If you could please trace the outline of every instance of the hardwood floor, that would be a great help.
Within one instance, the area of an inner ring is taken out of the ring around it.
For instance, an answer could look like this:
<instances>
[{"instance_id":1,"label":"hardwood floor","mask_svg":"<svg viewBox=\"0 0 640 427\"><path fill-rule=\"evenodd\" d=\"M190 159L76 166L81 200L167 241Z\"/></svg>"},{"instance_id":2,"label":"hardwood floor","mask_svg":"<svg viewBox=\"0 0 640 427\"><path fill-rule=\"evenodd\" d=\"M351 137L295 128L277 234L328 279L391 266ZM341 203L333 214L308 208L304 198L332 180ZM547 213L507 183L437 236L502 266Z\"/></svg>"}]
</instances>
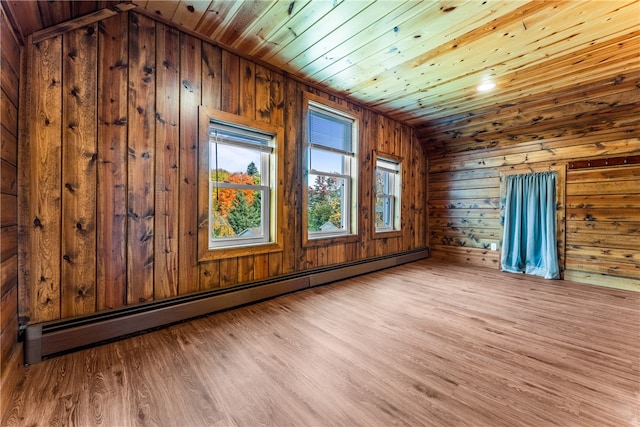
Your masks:
<instances>
[{"instance_id":1,"label":"hardwood floor","mask_svg":"<svg viewBox=\"0 0 640 427\"><path fill-rule=\"evenodd\" d=\"M14 404L6 410L3 425L108 426L150 425L171 426L235 425L318 426L462 425L485 426L636 426L640 424L640 294L624 291L438 263L425 260L229 311L132 338L47 360L27 368L25 379L16 390Z\"/></svg>"}]
</instances>

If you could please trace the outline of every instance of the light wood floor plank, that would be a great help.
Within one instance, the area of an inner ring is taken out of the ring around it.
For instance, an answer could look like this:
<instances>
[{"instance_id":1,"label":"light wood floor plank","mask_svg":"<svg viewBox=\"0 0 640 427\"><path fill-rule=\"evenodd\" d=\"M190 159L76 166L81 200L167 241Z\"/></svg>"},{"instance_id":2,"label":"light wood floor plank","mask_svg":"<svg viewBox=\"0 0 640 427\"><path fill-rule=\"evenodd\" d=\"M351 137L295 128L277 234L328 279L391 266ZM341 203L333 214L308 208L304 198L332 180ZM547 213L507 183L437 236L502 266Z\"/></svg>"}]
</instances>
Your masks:
<instances>
[{"instance_id":1,"label":"light wood floor plank","mask_svg":"<svg viewBox=\"0 0 640 427\"><path fill-rule=\"evenodd\" d=\"M2 425L159 426L388 426L392 425L457 426L640 426L640 293L497 272L425 260L206 317L128 339L54 358L27 368Z\"/></svg>"}]
</instances>

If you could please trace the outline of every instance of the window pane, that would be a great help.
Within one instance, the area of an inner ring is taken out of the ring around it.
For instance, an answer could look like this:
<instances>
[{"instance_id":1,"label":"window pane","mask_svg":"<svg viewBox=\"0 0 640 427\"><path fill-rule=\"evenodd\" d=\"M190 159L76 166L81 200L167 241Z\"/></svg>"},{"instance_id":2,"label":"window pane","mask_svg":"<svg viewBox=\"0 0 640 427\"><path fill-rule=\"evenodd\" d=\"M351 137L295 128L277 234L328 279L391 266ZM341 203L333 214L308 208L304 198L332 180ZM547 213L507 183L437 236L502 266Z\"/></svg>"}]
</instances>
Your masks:
<instances>
[{"instance_id":1,"label":"window pane","mask_svg":"<svg viewBox=\"0 0 640 427\"><path fill-rule=\"evenodd\" d=\"M210 223L211 239L239 237L255 238L263 236L261 200L262 198L261 191L253 190L241 190L230 188L219 188L212 185L211 198L211 214Z\"/></svg>"},{"instance_id":2,"label":"window pane","mask_svg":"<svg viewBox=\"0 0 640 427\"><path fill-rule=\"evenodd\" d=\"M392 204L393 199L386 197L376 197L375 214L375 228L388 228L392 226Z\"/></svg>"},{"instance_id":3,"label":"window pane","mask_svg":"<svg viewBox=\"0 0 640 427\"><path fill-rule=\"evenodd\" d=\"M377 169L376 171L375 192L377 195L386 194L391 194L390 181L390 173L388 172Z\"/></svg>"},{"instance_id":4,"label":"window pane","mask_svg":"<svg viewBox=\"0 0 640 427\"><path fill-rule=\"evenodd\" d=\"M211 121L209 129L209 231L208 235L209 249L260 244L271 241L272 218L270 206L274 182L270 175L273 159L273 151L274 135L258 130L240 127L230 124Z\"/></svg>"},{"instance_id":5,"label":"window pane","mask_svg":"<svg viewBox=\"0 0 640 427\"><path fill-rule=\"evenodd\" d=\"M401 188L400 184L400 172L401 166L399 162L385 159L378 157L376 161L376 167L374 179L375 198L374 220L376 231L384 232L400 229L400 214L399 210L400 206L399 201Z\"/></svg>"},{"instance_id":6,"label":"window pane","mask_svg":"<svg viewBox=\"0 0 640 427\"><path fill-rule=\"evenodd\" d=\"M309 112L309 140L311 144L322 145L331 148L347 152L351 152L351 133L352 124L350 120L343 118L339 118L329 114L310 109Z\"/></svg>"},{"instance_id":7,"label":"window pane","mask_svg":"<svg viewBox=\"0 0 640 427\"><path fill-rule=\"evenodd\" d=\"M218 143L211 143L210 158L211 181L216 182L227 182L260 185L261 170L261 151L258 149L253 149L237 146Z\"/></svg>"},{"instance_id":8,"label":"window pane","mask_svg":"<svg viewBox=\"0 0 640 427\"><path fill-rule=\"evenodd\" d=\"M340 174L344 174L344 155L337 153L319 149L309 148L309 157L310 169L324 172Z\"/></svg>"},{"instance_id":9,"label":"window pane","mask_svg":"<svg viewBox=\"0 0 640 427\"><path fill-rule=\"evenodd\" d=\"M342 231L344 227L342 215L343 213L345 190L345 179L325 176L321 175L309 174L308 202L308 232L323 232Z\"/></svg>"},{"instance_id":10,"label":"window pane","mask_svg":"<svg viewBox=\"0 0 640 427\"><path fill-rule=\"evenodd\" d=\"M235 128L218 123L211 127L211 135L215 140L216 142L223 143L233 143L250 144L260 146L267 146L271 139L270 135L263 134L257 131L246 129Z\"/></svg>"}]
</instances>

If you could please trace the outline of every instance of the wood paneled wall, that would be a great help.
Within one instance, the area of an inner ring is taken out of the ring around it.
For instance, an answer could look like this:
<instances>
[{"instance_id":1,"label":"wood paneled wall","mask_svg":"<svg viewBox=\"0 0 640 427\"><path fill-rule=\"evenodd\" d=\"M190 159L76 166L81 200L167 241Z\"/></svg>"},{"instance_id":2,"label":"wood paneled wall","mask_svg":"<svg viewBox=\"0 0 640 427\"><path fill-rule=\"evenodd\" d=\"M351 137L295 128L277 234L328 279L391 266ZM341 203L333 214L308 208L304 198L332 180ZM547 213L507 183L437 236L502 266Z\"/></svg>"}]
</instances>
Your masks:
<instances>
[{"instance_id":1,"label":"wood paneled wall","mask_svg":"<svg viewBox=\"0 0 640 427\"><path fill-rule=\"evenodd\" d=\"M0 54L1 68L1 78L0 82L1 96L0 100L1 112L0 191L0 291L1 298L0 317L0 364L2 397L0 401L0 406L4 408L9 394L12 390L19 375L15 372L20 362L16 353L18 332L18 214L17 206L18 184L18 119L21 53L21 45L15 37L2 5L0 9L0 37L2 41Z\"/></svg>"},{"instance_id":2,"label":"wood paneled wall","mask_svg":"<svg viewBox=\"0 0 640 427\"><path fill-rule=\"evenodd\" d=\"M277 70L239 56L132 11L36 43L27 43L27 77L31 83L28 104L29 127L25 131L21 205L24 209L20 231L25 247L24 291L20 299L20 314L33 323L78 315L277 276L323 266L426 247L426 155L411 128L292 79ZM199 263L197 241L199 224L198 214L198 161L205 152L198 142L198 107L202 105L285 127L283 217L286 226L283 252L227 258ZM359 110L363 118L360 129L360 242L303 248L301 244L302 144L302 90ZM374 149L404 157L402 236L373 240L371 211L372 153Z\"/></svg>"},{"instance_id":3,"label":"wood paneled wall","mask_svg":"<svg viewBox=\"0 0 640 427\"><path fill-rule=\"evenodd\" d=\"M566 216L567 222L565 279L612 286L623 287L640 290L640 230L640 166L639 162L635 164L601 167L571 168L567 171Z\"/></svg>"},{"instance_id":4,"label":"wood paneled wall","mask_svg":"<svg viewBox=\"0 0 640 427\"><path fill-rule=\"evenodd\" d=\"M619 166L600 169L566 170L570 161L637 155L640 151L640 75L639 69L631 69L628 73L601 80L581 83L572 88L540 98L523 97L514 104L458 116L445 123L434 123L416 130L429 155L429 188L428 195L430 244L432 257L452 259L475 265L488 265L499 269L499 252L491 250L491 243L496 243L499 250L502 233L500 214L501 176L506 173L548 170L558 170L561 177L559 181L561 199L558 208L561 227L559 251L565 278L590 283L640 290L640 213L640 185L637 166Z\"/></svg>"}]
</instances>

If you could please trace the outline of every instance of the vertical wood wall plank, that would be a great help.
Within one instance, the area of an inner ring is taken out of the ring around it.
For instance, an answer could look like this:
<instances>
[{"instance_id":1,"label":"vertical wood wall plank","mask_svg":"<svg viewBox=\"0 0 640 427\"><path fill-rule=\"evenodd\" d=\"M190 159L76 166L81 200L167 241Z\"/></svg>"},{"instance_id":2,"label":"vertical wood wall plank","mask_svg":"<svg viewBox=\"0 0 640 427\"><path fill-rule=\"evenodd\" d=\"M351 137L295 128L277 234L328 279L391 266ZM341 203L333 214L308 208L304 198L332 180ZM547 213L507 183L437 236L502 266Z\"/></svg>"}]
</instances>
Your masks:
<instances>
[{"instance_id":1,"label":"vertical wood wall plank","mask_svg":"<svg viewBox=\"0 0 640 427\"><path fill-rule=\"evenodd\" d=\"M32 225L30 245L31 251L29 273L31 302L31 321L35 322L59 319L61 312L60 266L61 235L60 231L61 213L61 170L62 82L62 35L38 43L34 48L32 87L37 86L40 95L30 107L34 109L31 124L30 182L31 186L29 203L33 217L28 219L28 224Z\"/></svg>"},{"instance_id":2,"label":"vertical wood wall plank","mask_svg":"<svg viewBox=\"0 0 640 427\"><path fill-rule=\"evenodd\" d=\"M240 114L240 58L236 55L224 50L222 52L222 87L221 110L234 114Z\"/></svg>"},{"instance_id":3,"label":"vertical wood wall plank","mask_svg":"<svg viewBox=\"0 0 640 427\"><path fill-rule=\"evenodd\" d=\"M285 222L289 224L288 232L284 234L284 248L282 264L282 270L284 274L296 271L296 265L301 243L300 229L301 213L301 188L303 177L299 174L300 166L300 157L298 143L300 139L298 133L300 126L301 114L299 110L300 96L296 81L285 78L284 95L285 104L284 119L285 134L284 139L284 151L285 155L283 176L286 183L284 194L284 206L283 213Z\"/></svg>"},{"instance_id":4,"label":"vertical wood wall plank","mask_svg":"<svg viewBox=\"0 0 640 427\"><path fill-rule=\"evenodd\" d=\"M237 275L237 283L244 283L249 282L254 280L254 264L255 260L254 255L246 255L248 256L237 257L238 262L237 265L238 270Z\"/></svg>"},{"instance_id":5,"label":"vertical wood wall plank","mask_svg":"<svg viewBox=\"0 0 640 427\"><path fill-rule=\"evenodd\" d=\"M400 155L402 157L401 172L401 219L400 217L402 236L403 250L409 250L414 248L413 233L414 235L415 213L410 207L410 203L415 203L415 192L417 189L415 184L412 180L412 170L409 165L413 158L411 134L409 126L402 126L401 132Z\"/></svg>"},{"instance_id":6,"label":"vertical wood wall plank","mask_svg":"<svg viewBox=\"0 0 640 427\"><path fill-rule=\"evenodd\" d=\"M180 64L179 33L176 29L157 23L156 38L156 85L160 89L156 95L155 147L156 159L156 186L154 238L154 300L178 295L178 275L179 179L179 104L180 94L179 71Z\"/></svg>"},{"instance_id":7,"label":"vertical wood wall plank","mask_svg":"<svg viewBox=\"0 0 640 427\"><path fill-rule=\"evenodd\" d=\"M387 117L381 116L374 119L377 123L377 146L379 151L385 153L392 153L392 123ZM375 239L372 246L375 248L373 253L370 251L368 252L369 256L380 256L384 254L389 246L391 239L387 238ZM371 195L366 197L367 200L372 200L376 197L373 189L374 183L373 179L376 167L372 158L370 161L370 166L371 170L366 179L371 179L370 183L366 183L367 189L371 188ZM375 233L375 211L371 211L371 215L370 220L371 224L370 228L373 236Z\"/></svg>"},{"instance_id":8,"label":"vertical wood wall plank","mask_svg":"<svg viewBox=\"0 0 640 427\"><path fill-rule=\"evenodd\" d=\"M238 67L239 73L238 79L239 97L240 101L239 110L239 115L252 120L256 119L256 88L255 63L244 58L240 58ZM238 258L238 281L241 283L253 280L254 276L254 264L255 260L253 255L243 256Z\"/></svg>"},{"instance_id":9,"label":"vertical wood wall plank","mask_svg":"<svg viewBox=\"0 0 640 427\"><path fill-rule=\"evenodd\" d=\"M222 53L220 47L202 42L202 105L210 108L221 109L222 72Z\"/></svg>"},{"instance_id":10,"label":"vertical wood wall plank","mask_svg":"<svg viewBox=\"0 0 640 427\"><path fill-rule=\"evenodd\" d=\"M259 65L255 65L255 90L254 105L255 109L254 118L258 121L269 123L272 123L271 114L273 107L271 103L272 98L271 94L272 86L272 75L271 70Z\"/></svg>"},{"instance_id":11,"label":"vertical wood wall plank","mask_svg":"<svg viewBox=\"0 0 640 427\"><path fill-rule=\"evenodd\" d=\"M424 247L429 245L428 234L428 225L427 220L428 216L427 205L428 201L429 177L428 173L429 161L427 154L424 152L422 144L418 141L414 131L411 130L412 151L411 156L412 161L410 169L415 176L412 182L415 187L413 192L414 196L412 203L413 223L415 228L413 248Z\"/></svg>"},{"instance_id":12,"label":"vertical wood wall plank","mask_svg":"<svg viewBox=\"0 0 640 427\"><path fill-rule=\"evenodd\" d=\"M128 288L127 300L129 304L142 303L153 299L154 238L154 205L155 175L154 171L155 151L155 82L156 78L155 61L155 21L138 14L129 14L129 113L128 152L129 156L128 169Z\"/></svg>"},{"instance_id":13,"label":"vertical wood wall plank","mask_svg":"<svg viewBox=\"0 0 640 427\"><path fill-rule=\"evenodd\" d=\"M284 127L285 87L285 82L282 73L270 73L270 77L271 84L270 93L269 120L274 125ZM281 275L283 272L283 252L269 253L268 265L269 265L269 277ZM278 141L279 146L278 151L282 156L286 155L285 146L285 141ZM278 195L278 203L288 204L285 198L284 191ZM279 171L280 175L280 182L281 188L285 188L284 181L284 171ZM286 222L289 219L284 214L280 221ZM285 244L284 251L288 250Z\"/></svg>"},{"instance_id":14,"label":"vertical wood wall plank","mask_svg":"<svg viewBox=\"0 0 640 427\"><path fill-rule=\"evenodd\" d=\"M98 160L97 209L97 297L97 310L117 308L126 304L127 275L127 164L128 158L127 154L128 56L128 15L120 14L99 23L98 94Z\"/></svg>"},{"instance_id":15,"label":"vertical wood wall plank","mask_svg":"<svg viewBox=\"0 0 640 427\"><path fill-rule=\"evenodd\" d=\"M256 67L255 63L243 58L239 58L239 90L240 108L239 115L254 120L256 117Z\"/></svg>"},{"instance_id":16,"label":"vertical wood wall plank","mask_svg":"<svg viewBox=\"0 0 640 427\"><path fill-rule=\"evenodd\" d=\"M222 71L222 53L219 47L203 42L202 45L202 63L201 67L202 81L202 105L210 108L221 109ZM214 260L200 265L200 290L212 289L220 286L220 260ZM208 147L200 146L198 154L200 163L199 182L198 192L199 192L198 200L206 200L209 196L208 175L209 171L208 158ZM199 224L205 224L200 218Z\"/></svg>"},{"instance_id":17,"label":"vertical wood wall plank","mask_svg":"<svg viewBox=\"0 0 640 427\"><path fill-rule=\"evenodd\" d=\"M372 237L374 223L373 212L371 212L372 202L374 195L372 190L373 186L372 175L374 172L372 163L373 159L372 150L379 145L379 141L378 122L374 114L368 110L365 110L362 115L361 126L359 130L361 140L366 141L359 153L360 164L359 177L359 191L361 203L360 208L359 227L362 238L359 243L358 258L367 258L375 255L375 241Z\"/></svg>"},{"instance_id":18,"label":"vertical wood wall plank","mask_svg":"<svg viewBox=\"0 0 640 427\"><path fill-rule=\"evenodd\" d=\"M254 264L253 268L254 272L254 280L259 280L264 279L269 277L269 254L260 254L254 256Z\"/></svg>"},{"instance_id":19,"label":"vertical wood wall plank","mask_svg":"<svg viewBox=\"0 0 640 427\"><path fill-rule=\"evenodd\" d=\"M229 258L227 259L220 260L220 286L225 287L234 285L238 283L238 258Z\"/></svg>"},{"instance_id":20,"label":"vertical wood wall plank","mask_svg":"<svg viewBox=\"0 0 640 427\"><path fill-rule=\"evenodd\" d=\"M254 103L253 107L254 111L253 118L258 121L262 122L271 123L271 71L263 66L256 65L249 68L254 74L254 79L253 86L255 95L252 96ZM259 254L254 256L253 264L254 276L254 280L262 279L269 276L269 254ZM249 108L250 104L246 102L243 107L245 109ZM245 84L248 80L248 70L245 74ZM282 222L282 217L278 219Z\"/></svg>"},{"instance_id":21,"label":"vertical wood wall plank","mask_svg":"<svg viewBox=\"0 0 640 427\"><path fill-rule=\"evenodd\" d=\"M346 251L347 247L349 247L350 243L342 244L334 245L328 249L327 254L327 264L330 265L338 264L346 262L347 258Z\"/></svg>"},{"instance_id":22,"label":"vertical wood wall plank","mask_svg":"<svg viewBox=\"0 0 640 427\"><path fill-rule=\"evenodd\" d=\"M33 246L33 220L36 207L31 205L31 193L34 189L30 182L33 164L31 160L34 143L30 142L35 132L35 110L33 106L37 97L34 90L35 76L36 49L32 42L32 37L28 36L21 57L22 72L19 86L19 93L20 99L23 104L19 111L19 122L23 124L19 129L19 135L15 150L18 168L18 238L20 242L16 259L16 283L18 287L18 314L24 322L29 322L31 316L32 300L32 292L35 288L31 269ZM6 142L4 126L2 128L2 154L6 153L5 146ZM1 275L4 280L6 269L6 262L1 262ZM18 259L21 266L18 272ZM2 279L3 288L5 283Z\"/></svg>"},{"instance_id":23,"label":"vertical wood wall plank","mask_svg":"<svg viewBox=\"0 0 640 427\"><path fill-rule=\"evenodd\" d=\"M97 80L97 26L95 24L66 33L63 37L63 100L62 217L62 317L70 317L94 312L96 301L96 174L97 152L96 130L97 100L96 86L90 83Z\"/></svg>"},{"instance_id":24,"label":"vertical wood wall plank","mask_svg":"<svg viewBox=\"0 0 640 427\"><path fill-rule=\"evenodd\" d=\"M328 245L322 245L317 247L316 260L316 266L319 267L323 267L327 265L328 263ZM332 251L335 246L336 245L331 245Z\"/></svg>"},{"instance_id":25,"label":"vertical wood wall plank","mask_svg":"<svg viewBox=\"0 0 640 427\"><path fill-rule=\"evenodd\" d=\"M181 33L180 40L180 156L179 231L179 281L178 294L184 294L199 291L198 242L198 210L197 206L198 194L198 152L206 152L206 147L199 147L198 134L198 107L201 102L201 92L202 42L194 37Z\"/></svg>"},{"instance_id":26,"label":"vertical wood wall plank","mask_svg":"<svg viewBox=\"0 0 640 427\"><path fill-rule=\"evenodd\" d=\"M298 251L297 268L299 270L305 270L314 268L318 267L318 255L319 247L315 246L311 247L303 248Z\"/></svg>"},{"instance_id":27,"label":"vertical wood wall plank","mask_svg":"<svg viewBox=\"0 0 640 427\"><path fill-rule=\"evenodd\" d=\"M220 286L220 261L218 260L204 263L200 264L200 278L199 278L201 290L208 290L216 288Z\"/></svg>"},{"instance_id":28,"label":"vertical wood wall plank","mask_svg":"<svg viewBox=\"0 0 640 427\"><path fill-rule=\"evenodd\" d=\"M398 121L393 121L393 142L392 153L397 156L401 156L402 152L402 130L403 126Z\"/></svg>"}]
</instances>

